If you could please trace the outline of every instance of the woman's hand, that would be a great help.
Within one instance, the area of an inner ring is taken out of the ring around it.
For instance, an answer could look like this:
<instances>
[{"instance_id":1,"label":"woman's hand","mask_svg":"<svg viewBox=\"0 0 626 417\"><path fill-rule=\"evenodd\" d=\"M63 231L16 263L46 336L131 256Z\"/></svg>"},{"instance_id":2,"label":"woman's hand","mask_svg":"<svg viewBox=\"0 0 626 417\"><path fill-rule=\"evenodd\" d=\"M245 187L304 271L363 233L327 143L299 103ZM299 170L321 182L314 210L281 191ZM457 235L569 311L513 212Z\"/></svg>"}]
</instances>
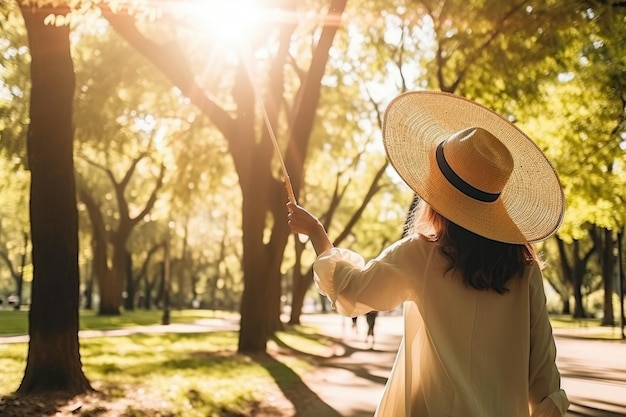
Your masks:
<instances>
[{"instance_id":1,"label":"woman's hand","mask_svg":"<svg viewBox=\"0 0 626 417\"><path fill-rule=\"evenodd\" d=\"M310 213L299 205L290 202L287 204L288 216L288 223L292 231L292 232L302 234L309 236L315 250L318 255L333 247L324 228L320 221Z\"/></svg>"},{"instance_id":2,"label":"woman's hand","mask_svg":"<svg viewBox=\"0 0 626 417\"><path fill-rule=\"evenodd\" d=\"M288 223L292 231L293 232L303 234L309 236L318 232L318 229L322 226L318 219L299 205L290 202L287 204L288 216Z\"/></svg>"}]
</instances>

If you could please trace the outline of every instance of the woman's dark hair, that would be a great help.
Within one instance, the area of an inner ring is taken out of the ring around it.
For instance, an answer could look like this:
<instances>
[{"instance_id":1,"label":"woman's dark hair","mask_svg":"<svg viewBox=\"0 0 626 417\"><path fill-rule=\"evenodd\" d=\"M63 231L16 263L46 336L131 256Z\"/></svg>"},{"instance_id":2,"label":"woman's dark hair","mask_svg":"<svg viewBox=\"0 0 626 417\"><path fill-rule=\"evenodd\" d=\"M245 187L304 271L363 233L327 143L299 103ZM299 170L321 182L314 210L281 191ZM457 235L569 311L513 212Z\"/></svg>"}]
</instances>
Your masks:
<instances>
[{"instance_id":1,"label":"woman's dark hair","mask_svg":"<svg viewBox=\"0 0 626 417\"><path fill-rule=\"evenodd\" d=\"M501 295L507 292L506 283L515 276L520 276L525 266L529 264L532 259L525 245L503 243L491 240L475 234L447 220L447 229L442 237L440 250L450 262L450 269L459 269L462 273L464 281L467 285L479 290L487 290L492 289Z\"/></svg>"},{"instance_id":2,"label":"woman's dark hair","mask_svg":"<svg viewBox=\"0 0 626 417\"><path fill-rule=\"evenodd\" d=\"M500 294L505 294L508 290L505 284L516 275L521 277L524 267L537 259L530 245L504 243L488 239L471 232L448 220L435 211L423 201L418 207L414 218L416 231L432 240L438 240L441 252L451 262L448 270L457 269L461 272L466 285L479 290L493 290Z\"/></svg>"}]
</instances>

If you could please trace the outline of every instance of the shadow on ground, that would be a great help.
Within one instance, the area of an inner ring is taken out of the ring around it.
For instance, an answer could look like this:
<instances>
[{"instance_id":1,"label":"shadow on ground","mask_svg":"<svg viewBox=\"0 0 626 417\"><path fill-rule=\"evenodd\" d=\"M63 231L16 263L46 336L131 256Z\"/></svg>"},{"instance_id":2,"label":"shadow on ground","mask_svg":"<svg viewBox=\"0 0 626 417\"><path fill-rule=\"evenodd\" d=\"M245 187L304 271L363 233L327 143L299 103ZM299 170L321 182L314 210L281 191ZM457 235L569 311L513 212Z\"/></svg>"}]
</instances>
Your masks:
<instances>
[{"instance_id":1,"label":"shadow on ground","mask_svg":"<svg viewBox=\"0 0 626 417\"><path fill-rule=\"evenodd\" d=\"M17 394L0 397L0 416L7 417L25 417L54 416L60 413L65 413L68 415L79 415L83 404L81 401L74 401L75 396L70 396L62 392L52 393L36 395L17 395ZM94 417L99 414L93 414Z\"/></svg>"},{"instance_id":2,"label":"shadow on ground","mask_svg":"<svg viewBox=\"0 0 626 417\"><path fill-rule=\"evenodd\" d=\"M615 403L601 402L603 409L592 407L585 405L579 403L573 400L568 411L567 416L601 417L622 417L625 415L621 413L616 413L606 410L615 409L621 405ZM585 401L593 401L595 400L585 399Z\"/></svg>"},{"instance_id":3,"label":"shadow on ground","mask_svg":"<svg viewBox=\"0 0 626 417\"><path fill-rule=\"evenodd\" d=\"M364 385L373 386L377 394L382 394L389 366L386 361L381 362L377 355L384 351L358 347L349 343L343 338L325 336L325 344L329 346L325 353L315 355L295 349L278 339L273 339L273 348L268 350L272 360L268 365L280 368L280 372L266 367L283 393L287 400L293 404L294 410L292 415L299 417L371 417L374 413L377 398L363 398L370 396L371 391L361 390ZM287 358L296 358L308 362L313 370L301 377L286 366ZM329 391L335 399L340 396L340 402L327 400ZM291 374L291 381L279 380L286 374ZM396 354L393 348L390 353Z\"/></svg>"},{"instance_id":4,"label":"shadow on ground","mask_svg":"<svg viewBox=\"0 0 626 417\"><path fill-rule=\"evenodd\" d=\"M296 416L343 417L338 412L322 400L315 392L311 390L296 372L279 360L270 354L254 354L253 359L263 366L274 379L277 385L281 391L286 401L275 400L274 406L278 409L283 411L283 416Z\"/></svg>"}]
</instances>

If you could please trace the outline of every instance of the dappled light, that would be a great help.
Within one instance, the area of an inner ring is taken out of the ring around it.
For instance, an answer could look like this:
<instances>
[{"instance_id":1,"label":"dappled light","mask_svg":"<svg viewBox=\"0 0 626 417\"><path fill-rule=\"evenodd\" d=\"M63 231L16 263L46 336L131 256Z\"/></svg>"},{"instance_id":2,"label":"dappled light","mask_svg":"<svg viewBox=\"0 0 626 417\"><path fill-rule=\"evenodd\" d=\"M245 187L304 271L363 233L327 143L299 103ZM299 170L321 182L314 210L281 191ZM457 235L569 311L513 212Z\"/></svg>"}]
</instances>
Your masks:
<instances>
[{"instance_id":1,"label":"dappled light","mask_svg":"<svg viewBox=\"0 0 626 417\"><path fill-rule=\"evenodd\" d=\"M626 338L624 232L626 225L626 140L625 105L626 8L619 2L480 0L417 1L295 0L166 0L0 1L0 382L0 417L48 415L178 417L371 417L381 396L402 336L400 311L381 313L381 337L369 347L362 331L337 314L315 286L313 264L318 258L308 235L291 233L286 202L299 202L314 214L334 246L351 249L370 260L403 235L415 194L388 160L383 140L387 106L397 95L414 90L443 91L466 97L494 110L528 134L558 173L566 201L565 215L556 235L535 246L545 266L542 272L563 383L572 403L569 415L600 416L626 415L623 349Z\"/></svg>"}]
</instances>

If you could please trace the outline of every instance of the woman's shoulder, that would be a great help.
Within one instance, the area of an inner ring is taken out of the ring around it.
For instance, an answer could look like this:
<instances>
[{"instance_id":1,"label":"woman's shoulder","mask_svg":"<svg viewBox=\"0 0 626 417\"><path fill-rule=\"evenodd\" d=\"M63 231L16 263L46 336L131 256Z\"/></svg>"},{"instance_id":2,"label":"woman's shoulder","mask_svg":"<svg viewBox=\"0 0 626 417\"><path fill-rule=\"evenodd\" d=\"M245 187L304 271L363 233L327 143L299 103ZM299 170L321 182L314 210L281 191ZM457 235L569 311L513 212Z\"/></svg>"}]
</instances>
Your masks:
<instances>
[{"instance_id":1,"label":"woman's shoulder","mask_svg":"<svg viewBox=\"0 0 626 417\"><path fill-rule=\"evenodd\" d=\"M420 234L416 234L412 235L408 235L400 239L388 247L384 252L407 252L411 253L420 252L432 252L438 248L438 242Z\"/></svg>"},{"instance_id":2,"label":"woman's shoulder","mask_svg":"<svg viewBox=\"0 0 626 417\"><path fill-rule=\"evenodd\" d=\"M439 240L433 237L420 234L416 233L405 237L406 241L413 245L420 246L430 248L437 248L439 245Z\"/></svg>"}]
</instances>

